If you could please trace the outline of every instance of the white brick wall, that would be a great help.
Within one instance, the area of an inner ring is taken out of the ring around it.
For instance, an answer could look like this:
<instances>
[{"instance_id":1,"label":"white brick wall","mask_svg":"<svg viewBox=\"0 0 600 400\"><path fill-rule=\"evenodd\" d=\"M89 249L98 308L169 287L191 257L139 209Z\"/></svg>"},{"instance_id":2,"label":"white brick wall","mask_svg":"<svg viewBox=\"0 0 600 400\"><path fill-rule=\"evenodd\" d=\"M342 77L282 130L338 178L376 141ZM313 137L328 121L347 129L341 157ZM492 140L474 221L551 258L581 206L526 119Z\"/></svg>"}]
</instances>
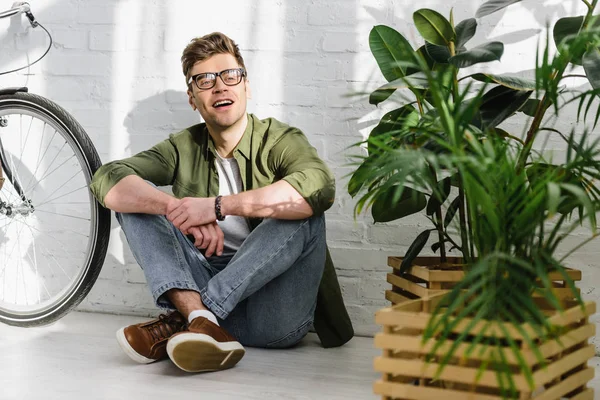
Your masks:
<instances>
[{"instance_id":1,"label":"white brick wall","mask_svg":"<svg viewBox=\"0 0 600 400\"><path fill-rule=\"evenodd\" d=\"M199 118L187 106L183 79L179 64L180 51L192 37L219 30L233 37L243 50L253 90L249 110L261 117L273 116L302 128L335 172L338 179L337 202L328 213L328 241L337 267L345 298L359 334L371 334L378 329L373 322L374 311L387 304L383 299L387 255L402 255L425 220L417 217L399 223L373 225L368 214L354 219L352 214L354 202L345 192L348 172L348 146L362 139L385 110L369 106L366 98L346 97L351 91L369 91L381 83L382 78L368 49L368 33L374 24L389 24L402 32L416 45L416 35L411 16L416 7L433 7L447 15L452 5L456 21L471 17L482 0L422 0L417 3L405 0L258 1L234 0L225 3L182 0L29 0L36 16L54 35L55 44L48 57L25 73L0 76L0 86L28 85L31 91L48 96L67 108L83 124L95 143L104 161L120 158L149 147L172 132L196 122ZM473 44L499 37L508 44L503 62L484 66L496 72L531 70L535 59L533 48L537 39L527 39L534 29L543 29L547 18L553 21L563 15L574 15L573 2L561 0L529 0L505 12L484 18ZM143 277L130 253L119 229L114 222L109 254L97 285L80 308L90 310L135 314L155 314ZM31 29L24 20L0 21L0 70L16 66L39 55L46 44L43 32ZM590 299L600 297L595 287L599 280L596 244L591 244L571 258L571 264L584 269L583 291ZM564 118L560 124L567 127L570 119Z\"/></svg>"}]
</instances>

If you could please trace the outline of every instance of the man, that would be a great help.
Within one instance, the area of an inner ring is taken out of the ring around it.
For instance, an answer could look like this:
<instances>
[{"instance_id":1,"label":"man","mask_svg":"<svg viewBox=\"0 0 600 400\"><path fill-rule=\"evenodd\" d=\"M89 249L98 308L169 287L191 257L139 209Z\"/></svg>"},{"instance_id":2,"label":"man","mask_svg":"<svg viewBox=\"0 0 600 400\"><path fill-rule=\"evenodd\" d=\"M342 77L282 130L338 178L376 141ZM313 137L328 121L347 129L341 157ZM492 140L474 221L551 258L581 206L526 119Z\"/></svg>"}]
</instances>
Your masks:
<instances>
[{"instance_id":1,"label":"man","mask_svg":"<svg viewBox=\"0 0 600 400\"><path fill-rule=\"evenodd\" d=\"M115 211L135 258L142 268L157 306L167 310L176 310L151 321L123 328L117 332L117 339L126 354L136 361L146 363L169 357L181 369L191 372L212 371L233 367L245 354L244 345L271 348L286 348L298 343L313 324L325 348L342 345L353 336L352 326L342 300L337 278L326 247L324 211L333 204L335 189L333 175L300 131L271 118L262 120L246 112L246 102L251 93L243 59L236 44L224 34L214 33L191 41L183 52L182 63L191 109L199 112L205 122L173 135L150 149L127 159L106 164L97 171L91 185L92 192L103 205ZM173 197L154 187L172 185Z\"/></svg>"}]
</instances>

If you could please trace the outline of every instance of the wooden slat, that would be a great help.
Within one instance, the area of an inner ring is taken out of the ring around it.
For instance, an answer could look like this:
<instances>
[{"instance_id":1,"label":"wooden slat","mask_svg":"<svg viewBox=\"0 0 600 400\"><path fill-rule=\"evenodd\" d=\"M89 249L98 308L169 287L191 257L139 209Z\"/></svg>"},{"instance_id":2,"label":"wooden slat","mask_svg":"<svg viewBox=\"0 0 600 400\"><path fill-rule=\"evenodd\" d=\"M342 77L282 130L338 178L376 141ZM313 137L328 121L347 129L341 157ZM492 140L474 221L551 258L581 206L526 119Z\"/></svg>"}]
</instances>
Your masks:
<instances>
[{"instance_id":1,"label":"wooden slat","mask_svg":"<svg viewBox=\"0 0 600 400\"><path fill-rule=\"evenodd\" d=\"M429 363L419 360L412 360L394 359L382 357L376 357L374 363L374 368L379 372L418 378L433 378L438 371L440 364L431 362ZM439 376L440 380L470 385L477 382L477 386L483 386L493 388L498 388L498 381L496 372L491 370L480 372L478 368L473 368L451 365L446 365ZM513 375L515 386L518 390L529 390L528 384L523 375Z\"/></svg>"},{"instance_id":2,"label":"wooden slat","mask_svg":"<svg viewBox=\"0 0 600 400\"><path fill-rule=\"evenodd\" d=\"M574 396L569 399L570 400L594 400L594 390L590 388L587 389L581 393Z\"/></svg>"},{"instance_id":3,"label":"wooden slat","mask_svg":"<svg viewBox=\"0 0 600 400\"><path fill-rule=\"evenodd\" d=\"M410 270L406 273L415 276L427 282L431 281L430 276L430 270L427 268L420 266L414 266L410 268ZM393 273L396 275L400 276L399 269L394 268Z\"/></svg>"},{"instance_id":4,"label":"wooden slat","mask_svg":"<svg viewBox=\"0 0 600 400\"><path fill-rule=\"evenodd\" d=\"M578 281L582 279L582 272L579 270L567 268L566 267L565 271L567 275L568 276L574 281ZM564 277L562 273L555 271L556 272L551 272L548 276L550 280L555 281L564 281Z\"/></svg>"},{"instance_id":5,"label":"wooden slat","mask_svg":"<svg viewBox=\"0 0 600 400\"><path fill-rule=\"evenodd\" d=\"M565 356L555 362L550 364L545 368L538 371L533 374L533 379L536 384L545 384L553 380L568 371L580 365L584 364L595 355L595 348L593 345L589 345L583 348Z\"/></svg>"},{"instance_id":6,"label":"wooden slat","mask_svg":"<svg viewBox=\"0 0 600 400\"><path fill-rule=\"evenodd\" d=\"M571 392L580 387L583 386L594 377L594 370L591 368L587 368L570 376L566 379L542 392L541 394L532 398L535 400L552 400L559 399L566 394Z\"/></svg>"},{"instance_id":7,"label":"wooden slat","mask_svg":"<svg viewBox=\"0 0 600 400\"><path fill-rule=\"evenodd\" d=\"M478 393L464 392L440 388L402 384L379 380L374 383L373 389L376 394L393 398L406 399L433 400L438 400L442 399L447 400L500 400L501 396L496 396Z\"/></svg>"},{"instance_id":8,"label":"wooden slat","mask_svg":"<svg viewBox=\"0 0 600 400\"><path fill-rule=\"evenodd\" d=\"M404 296L398 293L396 293L391 290L386 290L385 295L386 300L390 301L393 305L404 303L404 302L414 300Z\"/></svg>"},{"instance_id":9,"label":"wooden slat","mask_svg":"<svg viewBox=\"0 0 600 400\"><path fill-rule=\"evenodd\" d=\"M427 296L432 292L426 288L408 280L404 278L402 278L388 272L387 277L387 281L395 286L414 294L420 297L425 297Z\"/></svg>"},{"instance_id":10,"label":"wooden slat","mask_svg":"<svg viewBox=\"0 0 600 400\"><path fill-rule=\"evenodd\" d=\"M421 332L417 331L407 335L403 332L396 332L391 334L379 333L375 335L374 343L377 348L408 352L424 355L430 354L436 342L433 338L429 340L423 345ZM567 332L559 338L545 343L538 348L544 358L550 358L569 348L585 341L589 338L595 336L596 328L594 324L589 324ZM483 345L474 345L467 358L466 353L471 346L471 343L461 343L454 353L455 357L464 358L471 360L481 361L489 358L491 352L497 351L497 347L491 347ZM536 354L531 350L526 350L522 352L522 356L528 365L533 366L539 363ZM441 356L447 354L455 342L451 340L446 340L434 354ZM507 347L503 352L506 359L509 364L518 365L518 361L511 348Z\"/></svg>"},{"instance_id":11,"label":"wooden slat","mask_svg":"<svg viewBox=\"0 0 600 400\"><path fill-rule=\"evenodd\" d=\"M426 313L415 313L417 306L412 302L408 302L393 307L392 312L381 314L380 318L376 318L376 323L383 325L400 325L420 329L424 329L429 322L431 315ZM551 325L560 326L565 326L580 320L595 313L597 305L593 302L584 302L584 311L578 306L569 309L560 314L552 316L548 320ZM502 331L499 327L497 323L490 326L485 321L481 321L473 326L470 332L475 335L486 329L486 336L505 337L504 329L514 339L521 340L524 338L520 331L511 325L504 325ZM463 318L452 331L459 333L463 332L472 322L472 318ZM522 325L522 329L526 332L530 339L534 340L539 337L535 329L527 323ZM410 310L407 309L409 303L411 308ZM413 312L404 312L405 310Z\"/></svg>"},{"instance_id":12,"label":"wooden slat","mask_svg":"<svg viewBox=\"0 0 600 400\"><path fill-rule=\"evenodd\" d=\"M430 281L449 282L455 283L461 281L465 275L464 271L455 271L433 270L429 270L429 277Z\"/></svg>"}]
</instances>

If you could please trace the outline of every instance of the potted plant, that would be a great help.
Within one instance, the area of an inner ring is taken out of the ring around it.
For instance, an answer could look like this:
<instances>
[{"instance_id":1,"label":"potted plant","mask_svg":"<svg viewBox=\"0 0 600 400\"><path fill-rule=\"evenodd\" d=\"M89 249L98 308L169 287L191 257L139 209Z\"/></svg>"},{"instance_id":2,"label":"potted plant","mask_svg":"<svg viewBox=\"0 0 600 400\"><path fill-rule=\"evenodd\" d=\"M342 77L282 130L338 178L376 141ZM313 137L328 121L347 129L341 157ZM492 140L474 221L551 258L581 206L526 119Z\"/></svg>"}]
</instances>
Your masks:
<instances>
[{"instance_id":1,"label":"potted plant","mask_svg":"<svg viewBox=\"0 0 600 400\"><path fill-rule=\"evenodd\" d=\"M569 233L584 223L591 231L590 237L568 252L567 256L596 236L596 216L600 198L594 180L600 177L599 142L589 134L584 122L596 125L600 116L596 100L600 90L600 25L593 13L599 0L581 0L588 10L585 15L559 19L537 54L535 76L529 78L488 73L464 74L461 69L478 64L502 59L504 45L496 41L468 49L467 43L476 33L477 21L470 18L455 25L451 12L448 19L434 10L422 9L414 12L414 24L426 43L415 50L399 32L385 26L374 27L369 38L372 52L388 83L369 95L371 104L380 104L399 89L406 89L413 96L407 103L383 116L366 141L368 155L360 159L348 185L349 194L359 197L356 208L357 213L370 206L375 222L386 222L424 211L433 225L418 235L399 264L398 275L406 276L417 256L431 239L441 265L448 265L448 251L457 250L462 258L450 260L460 266L459 276L440 296L409 302L381 312L376 319L386 330L375 342L387 351L377 364L387 380L375 386L378 393L414 398L430 398L436 389L475 393L482 398L536 398L536 388L543 399L576 392L584 398L590 398L584 382L590 377L584 362L594 354L586 342L593 333L587 319L595 310L593 304L584 304L557 249ZM547 123L575 105L582 128L564 134ZM539 149L539 140L549 134L564 139L563 159L556 161ZM518 112L530 116L523 136L498 127L501 123ZM566 84L576 65L581 65L592 89L582 91L570 90ZM489 0L480 7L476 17L484 17L521 0ZM556 341L564 343L576 329L577 341L557 350ZM405 383L419 378L423 391L418 394ZM560 379L573 379L581 384L573 388ZM561 292L555 287L556 280L565 282ZM546 366L554 372L543 375L538 372ZM426 345L406 348L417 341ZM496 374L492 383L487 373ZM423 278L412 276L416 284ZM553 43L558 51L551 55ZM469 377L453 379L463 373ZM433 374L427 365L436 366Z\"/></svg>"}]
</instances>

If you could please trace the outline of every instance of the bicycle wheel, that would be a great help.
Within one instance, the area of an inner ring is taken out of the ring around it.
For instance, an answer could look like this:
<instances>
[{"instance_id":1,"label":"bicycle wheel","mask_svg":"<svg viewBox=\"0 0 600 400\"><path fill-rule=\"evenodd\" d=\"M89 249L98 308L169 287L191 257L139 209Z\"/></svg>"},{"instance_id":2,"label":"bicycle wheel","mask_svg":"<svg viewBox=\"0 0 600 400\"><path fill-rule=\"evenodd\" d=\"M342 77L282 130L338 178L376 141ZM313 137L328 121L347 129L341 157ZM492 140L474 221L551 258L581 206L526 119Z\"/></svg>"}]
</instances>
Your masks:
<instances>
[{"instance_id":1,"label":"bicycle wheel","mask_svg":"<svg viewBox=\"0 0 600 400\"><path fill-rule=\"evenodd\" d=\"M64 109L45 98L28 93L19 93L0 96L0 144L6 180L0 192L0 322L20 326L34 326L54 322L80 303L90 290L99 274L107 251L110 226L110 211L100 206L90 193L88 186L94 173L101 164L98 154L84 130Z\"/></svg>"}]
</instances>

